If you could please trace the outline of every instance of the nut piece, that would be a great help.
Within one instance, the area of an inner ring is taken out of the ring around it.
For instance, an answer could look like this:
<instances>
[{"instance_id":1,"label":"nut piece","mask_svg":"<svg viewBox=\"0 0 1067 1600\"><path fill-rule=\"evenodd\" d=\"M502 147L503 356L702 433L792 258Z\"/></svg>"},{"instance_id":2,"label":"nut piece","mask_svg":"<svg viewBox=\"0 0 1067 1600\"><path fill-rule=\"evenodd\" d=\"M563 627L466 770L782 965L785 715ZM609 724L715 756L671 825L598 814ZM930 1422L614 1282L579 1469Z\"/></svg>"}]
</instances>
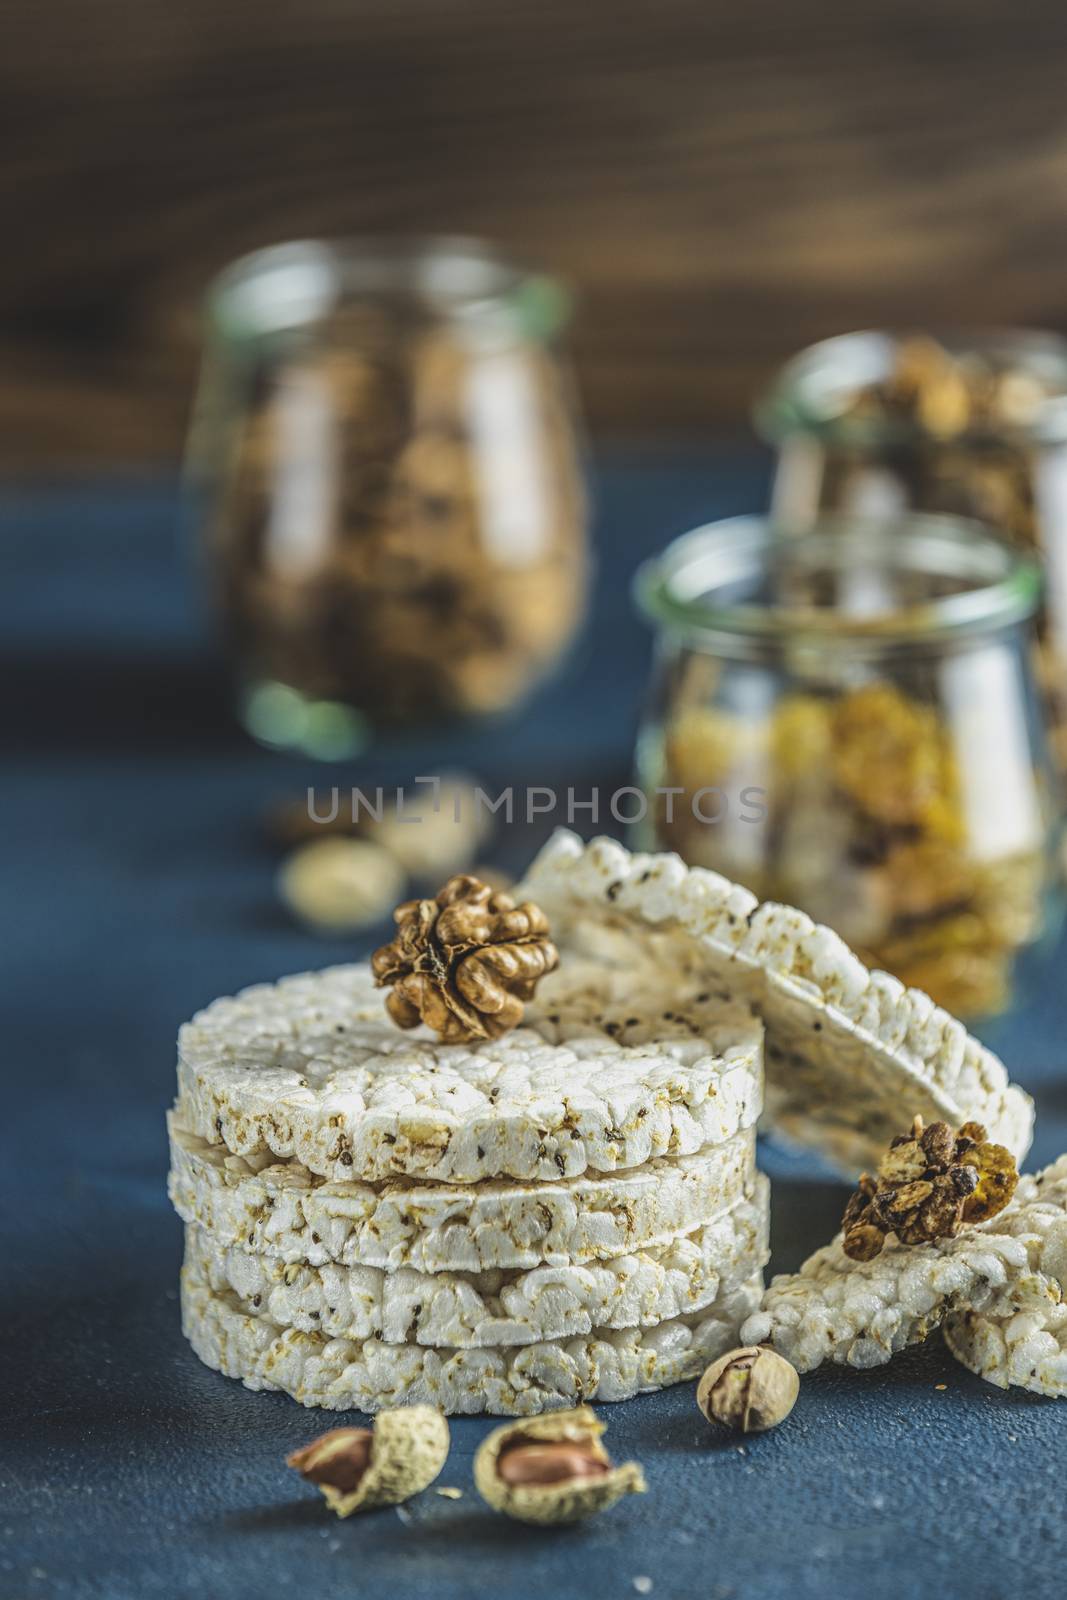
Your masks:
<instances>
[{"instance_id":1,"label":"nut piece","mask_svg":"<svg viewBox=\"0 0 1067 1600\"><path fill-rule=\"evenodd\" d=\"M699 1382L696 1395L698 1406L708 1420L748 1433L766 1431L783 1421L791 1413L799 1392L799 1377L792 1365L769 1347L745 1346L727 1353L707 1368Z\"/></svg>"},{"instance_id":2,"label":"nut piece","mask_svg":"<svg viewBox=\"0 0 1067 1600\"><path fill-rule=\"evenodd\" d=\"M796 1371L783 1356L761 1344L744 1344L740 1349L728 1351L709 1366L696 1387L696 1402L707 1420L738 1429L744 1434L760 1434L784 1421L797 1403L801 1385Z\"/></svg>"},{"instance_id":3,"label":"nut piece","mask_svg":"<svg viewBox=\"0 0 1067 1600\"><path fill-rule=\"evenodd\" d=\"M277 879L280 896L295 915L318 931L329 933L355 932L379 922L387 916L405 885L405 875L393 858L376 843L333 836L311 840L291 853L281 867Z\"/></svg>"},{"instance_id":4,"label":"nut piece","mask_svg":"<svg viewBox=\"0 0 1067 1600\"><path fill-rule=\"evenodd\" d=\"M426 1488L439 1476L449 1453L449 1431L444 1416L432 1406L416 1406L379 1413L373 1429L343 1428L331 1430L287 1457L287 1464L320 1488L330 1508L342 1519L357 1511L401 1503Z\"/></svg>"},{"instance_id":5,"label":"nut piece","mask_svg":"<svg viewBox=\"0 0 1067 1600\"><path fill-rule=\"evenodd\" d=\"M417 808L418 822L404 815L395 807L386 811L380 821L370 824L370 836L398 861L409 876L423 883L439 883L450 876L468 869L492 830L487 815L480 802L475 782L461 776L441 775L432 804L426 798Z\"/></svg>"},{"instance_id":6,"label":"nut piece","mask_svg":"<svg viewBox=\"0 0 1067 1600\"><path fill-rule=\"evenodd\" d=\"M539 979L558 966L558 954L549 937L548 923L542 911L530 902L517 906L510 896L496 892L469 874L451 877L434 899L411 900L399 906L393 914L400 930L393 941L375 951L370 965L379 986L393 985L386 1003L391 1018L404 1029L424 1022L449 1043L500 1037L522 1021L524 1001L531 999Z\"/></svg>"},{"instance_id":7,"label":"nut piece","mask_svg":"<svg viewBox=\"0 0 1067 1600\"><path fill-rule=\"evenodd\" d=\"M641 1467L632 1461L615 1467L599 1440L605 1428L589 1406L566 1412L552 1412L498 1428L485 1439L475 1456L474 1479L480 1495L491 1507L521 1521L538 1524L569 1524L610 1507L628 1493L645 1493L646 1486Z\"/></svg>"},{"instance_id":8,"label":"nut piece","mask_svg":"<svg viewBox=\"0 0 1067 1600\"><path fill-rule=\"evenodd\" d=\"M880 1164L876 1178L864 1172L843 1216L844 1253L854 1260L867 1261L881 1253L887 1233L894 1232L902 1244L916 1244L958 1235L962 1225L981 1223L998 1214L1011 1199L1019 1179L1015 1159L1005 1147L988 1142L983 1125L968 1121L956 1135L944 1121L924 1127L922 1117L915 1117L911 1133L896 1137Z\"/></svg>"}]
</instances>

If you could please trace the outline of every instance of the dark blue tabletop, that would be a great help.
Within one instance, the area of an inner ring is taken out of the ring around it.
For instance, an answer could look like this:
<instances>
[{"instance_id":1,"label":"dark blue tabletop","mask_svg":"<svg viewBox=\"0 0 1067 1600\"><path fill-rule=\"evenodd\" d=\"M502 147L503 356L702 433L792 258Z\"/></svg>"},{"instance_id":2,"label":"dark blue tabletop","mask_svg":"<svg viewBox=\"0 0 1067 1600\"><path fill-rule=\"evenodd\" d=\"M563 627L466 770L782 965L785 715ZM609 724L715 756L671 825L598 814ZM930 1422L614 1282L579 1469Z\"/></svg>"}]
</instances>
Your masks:
<instances>
[{"instance_id":1,"label":"dark blue tabletop","mask_svg":"<svg viewBox=\"0 0 1067 1600\"><path fill-rule=\"evenodd\" d=\"M175 1029L199 1005L249 982L350 957L366 947L314 939L285 918L271 890L276 861L260 826L272 799L302 793L309 769L253 748L232 725L167 481L135 480L0 495L0 697L4 712L3 1159L0 1165L0 1600L53 1595L138 1600L293 1593L427 1600L695 1596L757 1600L1044 1595L1063 1592L1067 1405L992 1389L956 1366L937 1337L878 1372L812 1375L787 1426L759 1440L711 1436L687 1386L606 1409L613 1453L643 1462L651 1492L574 1531L530 1531L485 1511L471 1489L471 1458L490 1421L458 1419L443 1483L463 1490L457 1501L428 1493L405 1508L340 1523L283 1467L283 1455L331 1421L279 1395L253 1395L202 1367L180 1338L177 1297L181 1228L166 1204L163 1112L172 1095ZM639 558L691 523L763 503L766 465L754 452L723 450L603 461L598 476L600 574L591 633L563 676L512 724L373 753L359 768L368 783L463 765L492 784L624 782L649 643L628 602L628 578ZM1067 1148L1067 1001L1054 971L1036 1002L996 1030L995 1044L1039 1101L1035 1164ZM774 1266L792 1266L834 1231L843 1189L769 1149L764 1161L774 1180ZM501 842L496 859L517 868L537 844L536 829L514 829Z\"/></svg>"}]
</instances>

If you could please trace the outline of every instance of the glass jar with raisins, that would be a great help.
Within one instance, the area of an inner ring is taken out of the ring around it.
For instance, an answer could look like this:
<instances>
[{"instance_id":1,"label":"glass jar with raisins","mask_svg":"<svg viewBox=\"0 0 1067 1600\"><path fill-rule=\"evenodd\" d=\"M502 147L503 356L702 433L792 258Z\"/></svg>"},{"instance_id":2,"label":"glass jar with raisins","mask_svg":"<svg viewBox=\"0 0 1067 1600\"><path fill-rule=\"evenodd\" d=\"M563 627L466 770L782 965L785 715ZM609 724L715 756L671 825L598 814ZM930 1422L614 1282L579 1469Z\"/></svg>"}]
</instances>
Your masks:
<instances>
[{"instance_id":1,"label":"glass jar with raisins","mask_svg":"<svg viewBox=\"0 0 1067 1600\"><path fill-rule=\"evenodd\" d=\"M382 725L494 714L514 706L561 657L583 618L587 572L586 516L570 384L556 347L566 316L566 295L553 280L525 274L476 241L368 239L336 244L300 243L265 250L225 270L210 292L202 379L189 448L189 478L203 526L215 599L238 679L241 716L252 734L269 744L326 756L353 755Z\"/></svg>"},{"instance_id":2,"label":"glass jar with raisins","mask_svg":"<svg viewBox=\"0 0 1067 1600\"><path fill-rule=\"evenodd\" d=\"M868 960L972 1021L1002 1013L1013 999L1020 975L1038 969L1063 914L1058 872L1061 800L1031 671L1032 620L1041 594L1037 564L980 526L957 518L912 514L892 519L822 516L804 533L755 516L730 519L685 535L639 572L638 601L658 628L656 666L638 743L638 773L647 800L647 841L745 884L760 896L798 906L835 929Z\"/></svg>"},{"instance_id":3,"label":"glass jar with raisins","mask_svg":"<svg viewBox=\"0 0 1067 1600\"><path fill-rule=\"evenodd\" d=\"M808 347L785 365L757 407L757 426L779 450L771 510L778 521L803 527L824 510L885 517L911 509L957 514L984 522L1042 561L1045 574L1044 600L1038 615L1035 674L1047 707L1054 756L1067 774L1067 340L1048 332L991 329L940 336L869 331L839 336Z\"/></svg>"}]
</instances>

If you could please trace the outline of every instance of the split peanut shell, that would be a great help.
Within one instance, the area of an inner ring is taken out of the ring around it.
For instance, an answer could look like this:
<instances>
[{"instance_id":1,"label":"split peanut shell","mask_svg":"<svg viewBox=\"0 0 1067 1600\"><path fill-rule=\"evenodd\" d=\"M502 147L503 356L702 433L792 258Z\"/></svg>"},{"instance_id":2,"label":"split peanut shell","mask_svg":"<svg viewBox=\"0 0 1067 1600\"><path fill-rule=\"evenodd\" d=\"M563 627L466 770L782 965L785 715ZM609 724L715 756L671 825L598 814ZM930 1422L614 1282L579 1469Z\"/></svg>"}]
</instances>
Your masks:
<instances>
[{"instance_id":1,"label":"split peanut shell","mask_svg":"<svg viewBox=\"0 0 1067 1600\"><path fill-rule=\"evenodd\" d=\"M339 1517L344 1518L358 1511L400 1504L431 1485L444 1467L450 1448L449 1429L444 1416L433 1407L421 1405L381 1412L375 1420L369 1463L355 1487L345 1490L326 1482L316 1482L329 1506ZM300 1470L300 1463L290 1456L289 1462Z\"/></svg>"},{"instance_id":2,"label":"split peanut shell","mask_svg":"<svg viewBox=\"0 0 1067 1600\"><path fill-rule=\"evenodd\" d=\"M641 1467L635 1461L613 1466L599 1439L606 1429L590 1407L583 1406L571 1411L547 1413L495 1429L479 1448L474 1461L474 1481L480 1495L495 1510L527 1523L544 1525L572 1523L607 1509L629 1493L644 1493L647 1487ZM574 1445L605 1469L598 1475L544 1483L507 1481L500 1473L501 1460L521 1442L533 1445Z\"/></svg>"}]
</instances>

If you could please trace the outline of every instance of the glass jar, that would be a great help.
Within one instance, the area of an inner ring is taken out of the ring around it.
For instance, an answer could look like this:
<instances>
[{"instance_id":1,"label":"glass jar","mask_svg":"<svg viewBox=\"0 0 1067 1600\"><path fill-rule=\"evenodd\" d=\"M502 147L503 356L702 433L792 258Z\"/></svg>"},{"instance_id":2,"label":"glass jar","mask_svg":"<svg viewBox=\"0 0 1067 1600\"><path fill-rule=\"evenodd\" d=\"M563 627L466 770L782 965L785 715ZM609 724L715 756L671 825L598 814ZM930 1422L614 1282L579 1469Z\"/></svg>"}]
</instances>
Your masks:
<instances>
[{"instance_id":1,"label":"glass jar","mask_svg":"<svg viewBox=\"0 0 1067 1600\"><path fill-rule=\"evenodd\" d=\"M1017 958L1053 934L1060 911L1056 872L1059 801L1032 682L1028 627L1040 594L1037 565L976 525L955 518L913 515L889 521L825 516L803 534L751 516L709 525L679 539L637 575L638 601L659 630L653 683L638 742L638 776L649 801L647 829L657 844L747 885L760 896L798 906L839 931L866 959L927 992L952 1012L973 1019L1002 1012L1011 998Z\"/></svg>"},{"instance_id":2,"label":"glass jar","mask_svg":"<svg viewBox=\"0 0 1067 1600\"><path fill-rule=\"evenodd\" d=\"M1039 614L1036 674L1048 707L1054 748L1061 770L1067 772L1067 341L1051 333L1005 330L938 336L861 332L832 338L806 349L786 364L757 408L757 426L779 450L771 510L778 522L804 526L825 510L886 517L912 509L956 514L980 520L1041 557L1045 568L1044 604Z\"/></svg>"},{"instance_id":3,"label":"glass jar","mask_svg":"<svg viewBox=\"0 0 1067 1600\"><path fill-rule=\"evenodd\" d=\"M249 257L224 271L209 296L203 377L189 450L190 476L202 511L215 597L240 683L242 714L250 732L269 743L336 757L360 747L371 725L498 712L514 705L561 656L582 619L586 583L586 518L568 384L553 347L567 308L562 290L550 280L526 276L475 241L435 240L286 244Z\"/></svg>"}]
</instances>

